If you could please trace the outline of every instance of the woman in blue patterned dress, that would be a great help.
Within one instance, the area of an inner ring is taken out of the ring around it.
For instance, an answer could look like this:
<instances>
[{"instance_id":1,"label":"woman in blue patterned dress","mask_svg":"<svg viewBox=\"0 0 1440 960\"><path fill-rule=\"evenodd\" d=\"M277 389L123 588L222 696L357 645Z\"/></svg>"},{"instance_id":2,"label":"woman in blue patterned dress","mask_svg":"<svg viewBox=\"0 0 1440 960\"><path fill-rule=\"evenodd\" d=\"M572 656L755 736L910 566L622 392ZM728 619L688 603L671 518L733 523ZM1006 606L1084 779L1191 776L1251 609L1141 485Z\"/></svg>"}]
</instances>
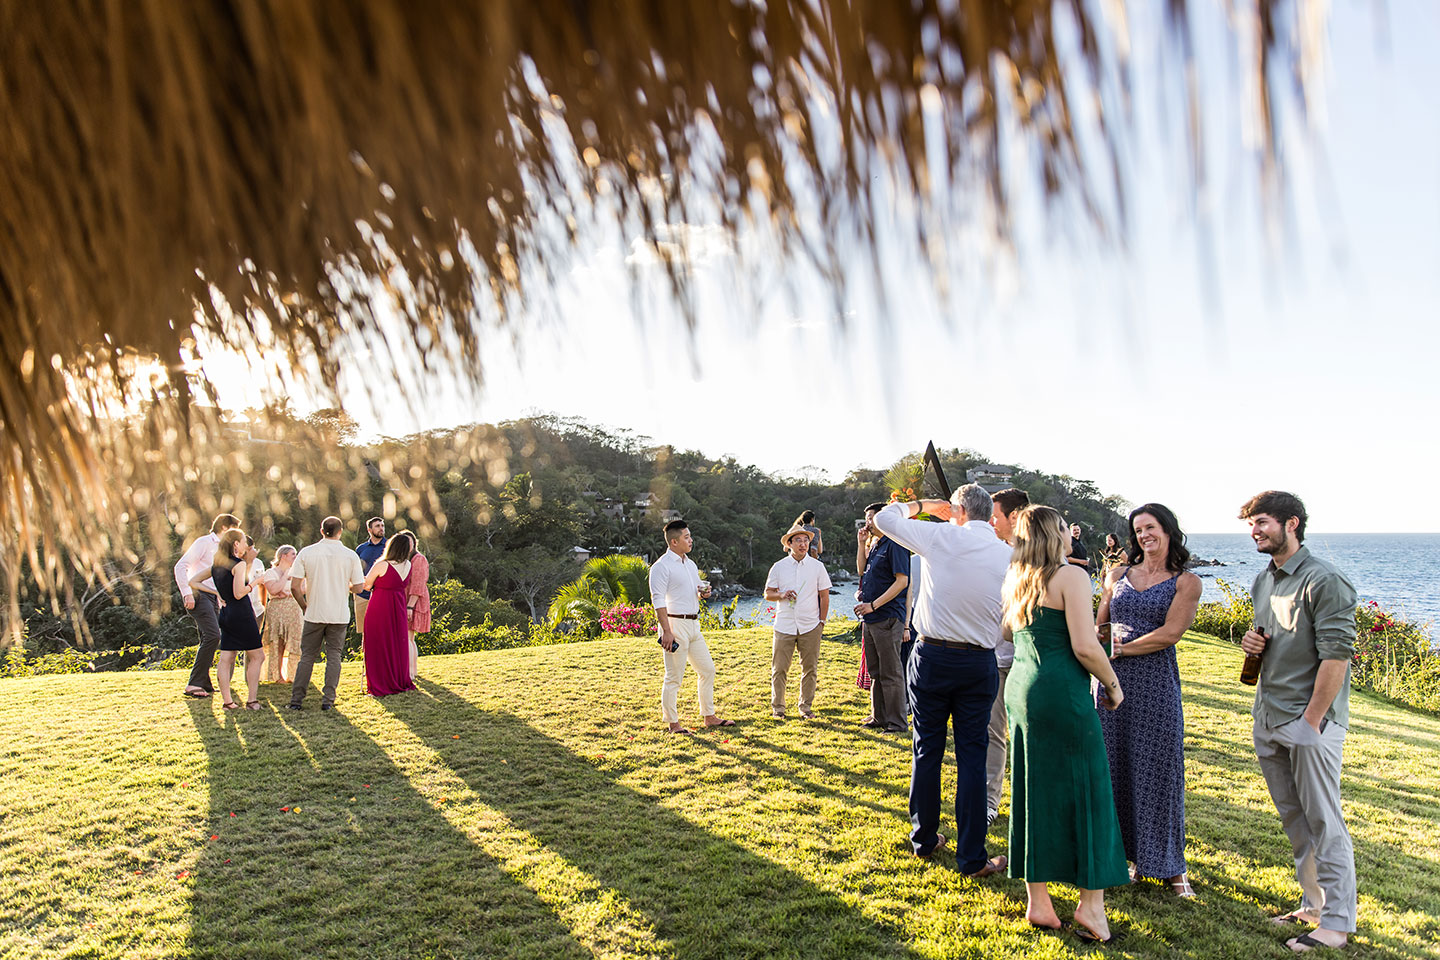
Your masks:
<instances>
[{"instance_id":1,"label":"woman in blue patterned dress","mask_svg":"<svg viewBox=\"0 0 1440 960\"><path fill-rule=\"evenodd\" d=\"M1194 621L1202 589L1199 578L1185 570L1190 554L1173 512L1161 504L1148 503L1130 512L1127 564L1118 565L1107 574L1096 622L1110 623L1114 638L1113 663L1126 697L1120 709L1099 711L1126 858L1133 863L1132 877L1164 878L1179 897L1193 897L1185 860L1183 717L1176 645ZM1103 699L1103 689L1097 692L1097 706Z\"/></svg>"}]
</instances>

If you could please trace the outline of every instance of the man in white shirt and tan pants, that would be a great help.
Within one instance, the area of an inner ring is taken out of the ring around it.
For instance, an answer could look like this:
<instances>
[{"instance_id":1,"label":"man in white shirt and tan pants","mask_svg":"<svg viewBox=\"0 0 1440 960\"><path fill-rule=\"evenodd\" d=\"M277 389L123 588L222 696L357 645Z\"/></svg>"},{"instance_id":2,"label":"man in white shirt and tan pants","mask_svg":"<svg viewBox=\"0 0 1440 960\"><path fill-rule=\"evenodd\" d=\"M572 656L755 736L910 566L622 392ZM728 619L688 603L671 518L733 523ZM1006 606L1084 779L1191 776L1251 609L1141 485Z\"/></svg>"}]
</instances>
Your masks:
<instances>
[{"instance_id":1,"label":"man in white shirt and tan pants","mask_svg":"<svg viewBox=\"0 0 1440 960\"><path fill-rule=\"evenodd\" d=\"M294 674L289 710L300 710L307 692L314 665L322 649L327 657L321 709L330 710L335 704L341 672L346 631L351 619L350 594L358 594L363 587L364 577L360 556L341 542L342 520L332 516L322 522L322 539L300 550L290 570L292 591L304 610L300 660Z\"/></svg>"},{"instance_id":2,"label":"man in white shirt and tan pants","mask_svg":"<svg viewBox=\"0 0 1440 960\"><path fill-rule=\"evenodd\" d=\"M671 733L688 735L692 732L679 722L678 694L687 660L695 668L699 703L705 727L735 726L734 721L716 717L714 705L715 666L699 627L699 598L710 595L710 586L700 579L697 566L687 556L693 548L693 539L684 520L672 520L663 528L668 550L650 568L649 585L660 634L658 641L664 652L665 671L661 694L662 713Z\"/></svg>"},{"instance_id":3,"label":"man in white shirt and tan pants","mask_svg":"<svg viewBox=\"0 0 1440 960\"><path fill-rule=\"evenodd\" d=\"M1008 865L1006 856L989 858L985 849L987 797L986 770L989 719L999 683L995 650L1002 638L1001 589L1013 551L989 524L994 508L989 494L977 484L967 484L956 491L951 499L889 504L874 516L874 527L923 558L913 616L918 635L906 675L913 706L913 752L909 810L912 850L917 857L928 858L945 846L946 838L939 833L941 773L949 726L953 721L957 770L955 858L958 870L976 879L998 873ZM922 512L951 521L947 523L914 522L910 519Z\"/></svg>"},{"instance_id":4,"label":"man in white shirt and tan pants","mask_svg":"<svg viewBox=\"0 0 1440 960\"><path fill-rule=\"evenodd\" d=\"M802 669L798 710L803 719L814 719L813 702L818 680L818 661L824 624L828 618L830 578L822 562L808 554L811 535L803 526L794 525L780 539L788 554L772 566L767 576L764 595L766 600L776 603L772 657L772 715L777 719L785 719L785 702L788 671L797 647L800 653Z\"/></svg>"}]
</instances>

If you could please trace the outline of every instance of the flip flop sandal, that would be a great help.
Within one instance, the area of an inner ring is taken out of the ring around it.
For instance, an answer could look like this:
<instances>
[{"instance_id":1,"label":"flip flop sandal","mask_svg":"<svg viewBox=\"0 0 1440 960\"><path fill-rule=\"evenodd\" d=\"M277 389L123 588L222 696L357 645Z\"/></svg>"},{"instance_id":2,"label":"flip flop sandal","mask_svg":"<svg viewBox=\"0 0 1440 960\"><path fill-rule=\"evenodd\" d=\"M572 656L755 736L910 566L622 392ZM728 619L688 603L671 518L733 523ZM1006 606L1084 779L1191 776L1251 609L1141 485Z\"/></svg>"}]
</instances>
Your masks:
<instances>
[{"instance_id":1,"label":"flip flop sandal","mask_svg":"<svg viewBox=\"0 0 1440 960\"><path fill-rule=\"evenodd\" d=\"M199 699L205 699L211 697L210 693L203 691L196 691L184 690L183 695L190 698Z\"/></svg>"},{"instance_id":2,"label":"flip flop sandal","mask_svg":"<svg viewBox=\"0 0 1440 960\"><path fill-rule=\"evenodd\" d=\"M732 719L726 718L715 724L709 726L716 728L731 727L736 726L736 722Z\"/></svg>"},{"instance_id":3,"label":"flip flop sandal","mask_svg":"<svg viewBox=\"0 0 1440 960\"><path fill-rule=\"evenodd\" d=\"M1075 921L1074 934L1081 941L1103 946L1113 944L1119 938L1119 934L1112 931L1111 936L1107 939L1103 938L1079 921Z\"/></svg>"},{"instance_id":4,"label":"flip flop sandal","mask_svg":"<svg viewBox=\"0 0 1440 960\"><path fill-rule=\"evenodd\" d=\"M1294 953L1302 953L1324 948L1333 949L1343 949L1343 946L1338 947L1319 940L1308 934L1303 934L1285 943ZM1296 951L1294 944L1302 945L1305 949Z\"/></svg>"}]
</instances>

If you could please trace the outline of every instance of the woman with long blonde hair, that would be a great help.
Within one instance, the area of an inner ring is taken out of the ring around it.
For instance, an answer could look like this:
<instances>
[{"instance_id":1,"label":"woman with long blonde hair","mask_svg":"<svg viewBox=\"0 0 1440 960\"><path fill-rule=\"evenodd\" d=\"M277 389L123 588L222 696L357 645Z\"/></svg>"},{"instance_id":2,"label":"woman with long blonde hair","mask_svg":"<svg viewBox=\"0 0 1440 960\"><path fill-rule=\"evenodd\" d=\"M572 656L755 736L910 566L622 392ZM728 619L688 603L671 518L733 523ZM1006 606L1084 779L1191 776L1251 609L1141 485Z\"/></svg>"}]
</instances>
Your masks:
<instances>
[{"instance_id":1,"label":"woman with long blonde hair","mask_svg":"<svg viewBox=\"0 0 1440 960\"><path fill-rule=\"evenodd\" d=\"M1028 921L1035 926L1058 930L1062 925L1048 892L1048 882L1064 882L1082 889L1074 915L1078 938L1106 944L1113 939L1105 913L1103 888L1128 883L1128 870L1115 808L1103 738L1088 683L1093 675L1105 690L1105 705L1113 711L1124 698L1114 671L1096 636L1092 612L1092 584L1083 569L1066 562L1071 537L1059 511L1038 504L1021 510L1015 525L1015 549L1002 590L1005 637L1015 642L1015 657L1005 689L1012 754L1012 790L1010 828L1010 875L1026 879Z\"/></svg>"}]
</instances>

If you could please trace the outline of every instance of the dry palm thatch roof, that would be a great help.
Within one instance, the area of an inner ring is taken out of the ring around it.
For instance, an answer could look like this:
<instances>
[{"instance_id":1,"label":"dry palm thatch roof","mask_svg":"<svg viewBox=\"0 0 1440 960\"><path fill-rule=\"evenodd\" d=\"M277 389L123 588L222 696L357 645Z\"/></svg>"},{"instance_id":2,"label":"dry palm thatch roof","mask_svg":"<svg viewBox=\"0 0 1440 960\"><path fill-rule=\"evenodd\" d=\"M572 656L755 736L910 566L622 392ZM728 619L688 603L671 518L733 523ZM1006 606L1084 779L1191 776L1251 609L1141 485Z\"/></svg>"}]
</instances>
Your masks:
<instances>
[{"instance_id":1,"label":"dry palm thatch roof","mask_svg":"<svg viewBox=\"0 0 1440 960\"><path fill-rule=\"evenodd\" d=\"M1001 145L1008 128L1029 145L1043 189L1079 200L1103 226L1117 226L1092 194L1115 188L1114 123L1124 123L1128 33L1124 0L479 0L417 4L406 0L149 0L137 3L0 0L0 453L5 459L0 556L12 593L24 557L47 590L63 594L72 575L97 575L103 555L134 549L127 528L149 515L158 529L181 520L172 494L200 476L208 421L191 400L210 391L195 364L197 330L322 384L333 384L351 336L406 332L391 347L425 369L480 376L475 318L504 321L545 284L590 222L610 219L653 239L693 219L766 232L786 255L807 259L842 282L832 226L847 222L863 246L877 210L871 179L885 174L924 209L955 201L934 186L944 180L980 197L1003 237L1008 197ZM1230 16L1250 41L1239 45L1261 123L1260 162L1272 163L1271 102L1281 86L1304 82L1325 6L1315 0L1232 0ZM1167 0L1163 34L1176 51L1163 79L1185 82L1188 0ZM1076 117L1094 106L1097 150L1081 150ZM683 258L669 264L681 303L688 293ZM922 244L943 241L923 215L914 220Z\"/></svg>"}]
</instances>

